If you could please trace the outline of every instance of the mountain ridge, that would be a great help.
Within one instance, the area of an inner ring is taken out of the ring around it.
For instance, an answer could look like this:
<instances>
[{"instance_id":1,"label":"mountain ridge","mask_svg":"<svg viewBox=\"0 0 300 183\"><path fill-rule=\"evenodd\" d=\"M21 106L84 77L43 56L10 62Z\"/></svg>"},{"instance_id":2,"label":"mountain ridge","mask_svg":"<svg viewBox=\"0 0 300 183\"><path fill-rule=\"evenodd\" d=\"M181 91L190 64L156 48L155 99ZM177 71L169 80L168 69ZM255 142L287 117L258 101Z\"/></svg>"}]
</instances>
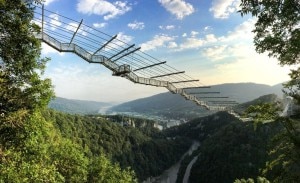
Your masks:
<instances>
[{"instance_id":1,"label":"mountain ridge","mask_svg":"<svg viewBox=\"0 0 300 183\"><path fill-rule=\"evenodd\" d=\"M72 114L94 114L99 112L99 110L112 106L112 104L110 103L93 101L83 100L72 99L68 99L60 97L56 97L56 98L51 101L50 100L49 107L50 108L60 111Z\"/></svg>"},{"instance_id":2,"label":"mountain ridge","mask_svg":"<svg viewBox=\"0 0 300 183\"><path fill-rule=\"evenodd\" d=\"M148 97L134 100L117 105L109 109L110 112L115 112L119 113L126 112L132 112L150 115L157 115L161 116L170 117L173 119L185 118L190 119L201 116L203 116L213 113L211 112L199 107L194 103L190 101L186 101L184 98L177 94L172 94L167 92ZM282 90L281 84L271 86L263 84L249 83L225 83L227 84L214 85L209 89L190 89L189 92L206 91L213 91L221 93L215 96L222 96L229 97L228 101L229 100L233 100L239 103L244 103L255 99L263 95L274 94L280 97L283 95Z\"/></svg>"},{"instance_id":3,"label":"mountain ridge","mask_svg":"<svg viewBox=\"0 0 300 183\"><path fill-rule=\"evenodd\" d=\"M154 116L162 116L169 117L173 119L185 118L190 119L210 114L213 112L201 108L191 101L186 100L181 96L177 94L173 94L169 92L165 92L151 96L138 99L126 102L116 105L112 103L73 99L69 99L60 97L57 97L49 103L49 107L56 110L73 114L85 114L106 113L111 114L109 113L131 112L143 114L150 114ZM250 101L263 95L271 94L275 94L280 97L282 96L282 84L273 85L273 86L248 82L244 83L227 83L218 85L214 85L209 89L203 89L200 91L216 91L221 93L217 96L228 96L230 100L234 100L240 103L244 103ZM191 88L190 92L198 91Z\"/></svg>"}]
</instances>

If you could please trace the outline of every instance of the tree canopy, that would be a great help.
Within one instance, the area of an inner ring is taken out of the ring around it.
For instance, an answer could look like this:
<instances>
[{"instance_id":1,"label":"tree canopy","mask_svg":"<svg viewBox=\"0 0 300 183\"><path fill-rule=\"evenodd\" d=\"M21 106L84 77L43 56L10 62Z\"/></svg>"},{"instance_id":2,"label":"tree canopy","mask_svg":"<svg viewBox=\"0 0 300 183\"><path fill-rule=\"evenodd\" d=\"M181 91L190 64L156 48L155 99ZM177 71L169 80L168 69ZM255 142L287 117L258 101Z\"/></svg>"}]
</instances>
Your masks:
<instances>
[{"instance_id":1,"label":"tree canopy","mask_svg":"<svg viewBox=\"0 0 300 183\"><path fill-rule=\"evenodd\" d=\"M240 12L242 16L248 13L257 18L253 32L255 33L254 42L257 52L262 53L267 52L269 56L277 58L281 65L293 65L297 67L296 69L292 69L290 73L291 80L285 84L285 93L294 98L297 103L300 104L300 68L298 64L300 63L300 0L241 0L241 8ZM275 111L278 111L278 107L274 104L262 104L260 105L250 107L247 112L250 113L255 114L257 122L262 122L271 119L276 121L280 121L285 128L285 131L278 133L274 140L273 149L268 153L272 158L267 164L263 172L264 176L266 176L273 182L295 182L299 181L300 159L300 141L299 110L298 115L290 117L282 117Z\"/></svg>"},{"instance_id":2,"label":"tree canopy","mask_svg":"<svg viewBox=\"0 0 300 183\"><path fill-rule=\"evenodd\" d=\"M299 104L300 102L300 96L298 92L300 88L300 69L298 65L300 61L300 0L276 0L272 1L268 0L242 0L240 4L241 8L240 12L242 16L248 14L257 17L257 20L255 24L255 29L252 31L255 33L254 42L256 49L257 53L268 53L269 56L277 58L281 65L295 65L296 69L291 69L290 76L291 80L285 84L286 89L288 89L284 91L289 95L296 99Z\"/></svg>"},{"instance_id":3,"label":"tree canopy","mask_svg":"<svg viewBox=\"0 0 300 183\"><path fill-rule=\"evenodd\" d=\"M300 62L300 6L300 2L297 0L276 0L272 1L268 0L241 0L241 9L240 11L241 15L250 14L258 18L257 19L253 32L255 33L254 42L256 47L256 51L260 53L267 52L269 55L278 59L282 65L286 65L299 64Z\"/></svg>"},{"instance_id":4,"label":"tree canopy","mask_svg":"<svg viewBox=\"0 0 300 183\"><path fill-rule=\"evenodd\" d=\"M0 78L0 101L1 105L0 112L2 117L0 118L2 126L7 125L13 127L22 126L22 123L25 118L36 109L46 107L53 94L51 82L49 79L42 79L40 74L44 72L45 64L48 59L40 59L41 47L41 42L33 36L33 32L34 30L38 31L38 26L32 23L33 13L33 7L32 3L37 1L29 1L15 0L9 1L1 0L0 3L1 21L0 26Z\"/></svg>"},{"instance_id":5,"label":"tree canopy","mask_svg":"<svg viewBox=\"0 0 300 183\"><path fill-rule=\"evenodd\" d=\"M102 154L95 158L99 164L95 164L94 159L87 156L83 148L79 145L69 139L63 137L50 121L43 116L42 111L47 107L50 100L53 95L51 80L41 78L48 58L41 58L41 41L36 38L33 33L40 29L33 21L35 3L41 3L41 0L0 0L0 111L0 182L76 182L86 182L91 179L95 182L102 182L102 179L110 180L109 178L114 177L119 178L112 181L117 182L136 182L135 176L134 172L128 169L122 170L118 164L111 163L109 159Z\"/></svg>"}]
</instances>

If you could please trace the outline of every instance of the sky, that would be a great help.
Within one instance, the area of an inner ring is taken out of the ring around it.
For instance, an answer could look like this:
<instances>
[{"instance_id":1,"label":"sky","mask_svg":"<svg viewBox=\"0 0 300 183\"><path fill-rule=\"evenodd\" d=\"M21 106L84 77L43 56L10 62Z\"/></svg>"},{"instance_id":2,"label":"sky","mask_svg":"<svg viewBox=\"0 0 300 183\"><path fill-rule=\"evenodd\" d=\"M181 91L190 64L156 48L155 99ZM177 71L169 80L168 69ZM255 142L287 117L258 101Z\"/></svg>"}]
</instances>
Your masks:
<instances>
[{"instance_id":1,"label":"sky","mask_svg":"<svg viewBox=\"0 0 300 183\"><path fill-rule=\"evenodd\" d=\"M254 34L252 32L256 19L249 16L242 17L238 12L240 0L129 0L125 1L103 0L46 0L44 4L45 8L54 12L79 21L83 19L83 23L108 34L122 36L129 43L133 43L140 46L143 51L158 59L167 61L168 65L180 70L184 70L186 74L200 81L203 85L212 85L226 83L251 82L270 85L274 85L288 80L289 68L278 65L278 61L263 54L256 53L253 41ZM42 44L42 56L51 58L45 73L45 77L51 78L55 90L56 96L65 98L119 103L150 96L167 91L168 89L135 84L123 78L112 76L111 71L101 65L88 64L79 57L71 53L60 53L45 44Z\"/></svg>"}]
</instances>

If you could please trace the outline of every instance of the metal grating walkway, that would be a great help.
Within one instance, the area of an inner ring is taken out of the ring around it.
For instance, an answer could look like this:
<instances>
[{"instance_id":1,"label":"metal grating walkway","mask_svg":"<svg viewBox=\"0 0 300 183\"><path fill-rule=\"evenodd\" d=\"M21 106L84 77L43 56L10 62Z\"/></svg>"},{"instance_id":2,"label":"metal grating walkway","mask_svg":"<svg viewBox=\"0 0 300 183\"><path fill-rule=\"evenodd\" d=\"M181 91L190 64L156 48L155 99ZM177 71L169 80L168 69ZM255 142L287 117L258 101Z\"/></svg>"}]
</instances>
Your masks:
<instances>
[{"instance_id":1,"label":"metal grating walkway","mask_svg":"<svg viewBox=\"0 0 300 183\"><path fill-rule=\"evenodd\" d=\"M184 71L179 71L166 64L166 61L161 61L142 51L134 45L127 44L122 35L111 36L84 24L82 20L79 22L45 9L42 7L36 7L34 22L41 27L41 31L34 33L36 37L55 49L60 52L70 52L74 53L89 63L101 64L112 71L113 75L123 77L135 83L160 87L164 87L174 94L179 94L186 99L194 102L198 105L208 110L218 110L216 111L230 110L230 107L236 103L232 102L226 102L226 100L221 100L221 98L227 98L229 97L212 96L209 94L219 94L219 92L208 91L209 86L203 86L198 80L186 75ZM218 99L213 101L205 100L213 98ZM198 95L202 93L202 97Z\"/></svg>"}]
</instances>

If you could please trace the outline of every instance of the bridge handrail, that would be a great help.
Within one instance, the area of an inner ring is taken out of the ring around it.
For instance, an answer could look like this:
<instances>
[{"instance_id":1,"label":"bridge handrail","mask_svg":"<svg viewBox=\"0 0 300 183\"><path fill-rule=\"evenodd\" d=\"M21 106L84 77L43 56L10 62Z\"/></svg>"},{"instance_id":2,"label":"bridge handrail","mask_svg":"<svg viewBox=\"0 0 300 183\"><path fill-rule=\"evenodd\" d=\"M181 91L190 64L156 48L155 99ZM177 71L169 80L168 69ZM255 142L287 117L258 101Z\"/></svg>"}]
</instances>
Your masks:
<instances>
[{"instance_id":1,"label":"bridge handrail","mask_svg":"<svg viewBox=\"0 0 300 183\"><path fill-rule=\"evenodd\" d=\"M53 48L60 52L72 52L74 53L85 60L90 63L98 63L103 65L107 68L114 72L117 72L118 68L121 66L114 62L113 62L106 57L101 55L93 55L81 47L76 44L72 43L71 44L67 43L62 43L57 40L46 33L44 32L40 32L42 33L36 33L35 36ZM124 77L133 82L146 85L150 85L159 87L163 87L167 88L170 92L177 94L179 94L184 97L188 100L190 100L194 102L198 105L203 107L209 110L226 110L226 107L214 106L210 106L204 101L200 100L196 97L187 93L183 89L175 87L171 82L165 81L149 78L141 77L132 72L131 72L124 74Z\"/></svg>"}]
</instances>

